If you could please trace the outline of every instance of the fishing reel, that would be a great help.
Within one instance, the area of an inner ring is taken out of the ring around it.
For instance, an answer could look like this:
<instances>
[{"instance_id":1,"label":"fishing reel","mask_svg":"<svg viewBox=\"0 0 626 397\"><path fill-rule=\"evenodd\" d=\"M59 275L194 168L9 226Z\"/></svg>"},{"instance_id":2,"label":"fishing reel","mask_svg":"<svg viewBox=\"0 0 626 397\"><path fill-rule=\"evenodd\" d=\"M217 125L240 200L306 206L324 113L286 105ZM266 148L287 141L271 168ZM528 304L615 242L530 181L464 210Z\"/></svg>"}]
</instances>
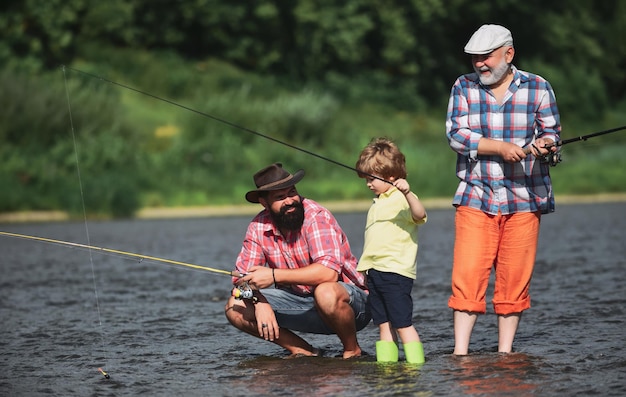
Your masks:
<instances>
[{"instance_id":1,"label":"fishing reel","mask_svg":"<svg viewBox=\"0 0 626 397\"><path fill-rule=\"evenodd\" d=\"M562 161L560 152L553 153L549 153L540 157L540 161L544 163L546 163L553 167L560 163Z\"/></svg>"},{"instance_id":2,"label":"fishing reel","mask_svg":"<svg viewBox=\"0 0 626 397\"><path fill-rule=\"evenodd\" d=\"M553 152L549 151L543 155L538 155L534 157L542 163L547 164L553 167L557 165L557 164L561 162L561 155L560 151ZM532 154L531 145L537 152L541 152L535 145L531 143L529 147L523 149L526 155ZM550 149L551 147L558 146L562 146L555 144L550 144L545 146L546 149Z\"/></svg>"},{"instance_id":3,"label":"fishing reel","mask_svg":"<svg viewBox=\"0 0 626 397\"><path fill-rule=\"evenodd\" d=\"M243 284L238 286L233 289L231 295L236 299L240 300L245 299L249 299L256 303L258 299L258 298L254 296L252 288L247 284L249 283L245 283Z\"/></svg>"}]
</instances>

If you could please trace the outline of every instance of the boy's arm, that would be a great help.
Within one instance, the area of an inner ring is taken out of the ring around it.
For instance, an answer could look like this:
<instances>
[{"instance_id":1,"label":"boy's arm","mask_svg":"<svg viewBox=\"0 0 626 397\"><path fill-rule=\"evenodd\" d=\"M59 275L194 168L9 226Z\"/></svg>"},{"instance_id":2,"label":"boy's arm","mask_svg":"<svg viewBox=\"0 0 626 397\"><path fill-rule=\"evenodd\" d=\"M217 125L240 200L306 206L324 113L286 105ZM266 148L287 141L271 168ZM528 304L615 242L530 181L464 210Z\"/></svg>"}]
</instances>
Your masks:
<instances>
[{"instance_id":1,"label":"boy's arm","mask_svg":"<svg viewBox=\"0 0 626 397\"><path fill-rule=\"evenodd\" d=\"M419 221L425 218L427 214L425 208L417 196L411 193L410 186L405 179L399 179L394 182L394 186L403 193L406 199L411 211L412 216L414 221Z\"/></svg>"}]
</instances>

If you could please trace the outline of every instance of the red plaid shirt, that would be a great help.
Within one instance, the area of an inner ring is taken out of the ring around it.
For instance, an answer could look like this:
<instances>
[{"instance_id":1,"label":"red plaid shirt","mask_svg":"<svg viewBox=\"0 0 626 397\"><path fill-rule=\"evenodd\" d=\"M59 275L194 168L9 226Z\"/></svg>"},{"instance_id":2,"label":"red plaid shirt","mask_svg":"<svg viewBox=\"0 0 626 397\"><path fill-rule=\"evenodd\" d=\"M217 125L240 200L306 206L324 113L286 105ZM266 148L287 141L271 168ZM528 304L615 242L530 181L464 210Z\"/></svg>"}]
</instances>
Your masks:
<instances>
[{"instance_id":1,"label":"red plaid shirt","mask_svg":"<svg viewBox=\"0 0 626 397\"><path fill-rule=\"evenodd\" d=\"M267 266L273 268L294 269L304 267L314 263L320 264L334 270L340 275L339 280L365 289L364 275L356 271L357 259L352 253L347 237L334 217L328 210L312 200L302 198L305 213L303 226L298 233L292 233L287 240L275 226L268 211L264 210L257 214L248 227L241 251L236 261L236 270L245 274L251 266ZM307 285L291 285L292 289L299 293L308 294L312 292L315 287Z\"/></svg>"}]
</instances>

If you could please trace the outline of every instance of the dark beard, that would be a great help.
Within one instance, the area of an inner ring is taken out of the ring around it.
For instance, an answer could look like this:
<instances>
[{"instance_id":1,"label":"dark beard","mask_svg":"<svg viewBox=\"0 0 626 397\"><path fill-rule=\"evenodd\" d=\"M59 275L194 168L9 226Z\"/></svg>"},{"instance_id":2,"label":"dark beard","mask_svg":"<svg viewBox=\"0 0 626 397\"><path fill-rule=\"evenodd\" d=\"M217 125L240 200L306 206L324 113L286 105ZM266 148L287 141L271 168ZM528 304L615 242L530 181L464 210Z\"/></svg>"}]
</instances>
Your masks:
<instances>
[{"instance_id":1,"label":"dark beard","mask_svg":"<svg viewBox=\"0 0 626 397\"><path fill-rule=\"evenodd\" d=\"M304 210L302 202L295 202L288 206L282 207L279 213L271 211L270 212L271 217L277 228L281 230L295 231L300 230L303 224L304 220ZM296 208L294 212L288 214L284 213L292 208Z\"/></svg>"}]
</instances>

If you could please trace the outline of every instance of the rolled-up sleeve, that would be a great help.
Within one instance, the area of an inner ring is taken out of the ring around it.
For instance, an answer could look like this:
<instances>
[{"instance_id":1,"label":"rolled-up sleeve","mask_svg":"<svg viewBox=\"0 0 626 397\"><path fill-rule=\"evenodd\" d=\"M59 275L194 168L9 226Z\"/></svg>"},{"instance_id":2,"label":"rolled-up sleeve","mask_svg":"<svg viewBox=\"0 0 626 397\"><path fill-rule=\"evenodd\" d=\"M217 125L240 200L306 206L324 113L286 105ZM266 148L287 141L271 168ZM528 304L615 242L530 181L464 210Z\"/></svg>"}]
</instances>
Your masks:
<instances>
[{"instance_id":1,"label":"rolled-up sleeve","mask_svg":"<svg viewBox=\"0 0 626 397\"><path fill-rule=\"evenodd\" d=\"M551 86L548 82L545 82L546 88L542 93L542 95L538 109L536 121L537 125L538 133L537 137L542 138L550 139L556 142L560 139L560 118L555 96L554 92Z\"/></svg>"},{"instance_id":2,"label":"rolled-up sleeve","mask_svg":"<svg viewBox=\"0 0 626 397\"><path fill-rule=\"evenodd\" d=\"M235 266L235 270L241 274L247 273L249 268L253 266L261 266L265 265L267 261L261 244L261 240L258 235L258 225L256 222L252 222L248 227L242 246L241 250L236 260ZM233 283L238 279L233 277Z\"/></svg>"},{"instance_id":3,"label":"rolled-up sleeve","mask_svg":"<svg viewBox=\"0 0 626 397\"><path fill-rule=\"evenodd\" d=\"M449 144L452 149L459 154L468 158L473 161L477 160L478 144L483 134L471 131L469 120L469 106L466 98L468 94L465 90L460 79L457 79L452 89L448 105L446 121L446 133Z\"/></svg>"},{"instance_id":4,"label":"rolled-up sleeve","mask_svg":"<svg viewBox=\"0 0 626 397\"><path fill-rule=\"evenodd\" d=\"M304 234L307 238L307 241L311 263L317 263L334 270L339 274L342 270L343 265L342 242L343 237L340 230L337 230L333 223L328 217L327 212L318 212L306 226L307 230Z\"/></svg>"}]
</instances>

